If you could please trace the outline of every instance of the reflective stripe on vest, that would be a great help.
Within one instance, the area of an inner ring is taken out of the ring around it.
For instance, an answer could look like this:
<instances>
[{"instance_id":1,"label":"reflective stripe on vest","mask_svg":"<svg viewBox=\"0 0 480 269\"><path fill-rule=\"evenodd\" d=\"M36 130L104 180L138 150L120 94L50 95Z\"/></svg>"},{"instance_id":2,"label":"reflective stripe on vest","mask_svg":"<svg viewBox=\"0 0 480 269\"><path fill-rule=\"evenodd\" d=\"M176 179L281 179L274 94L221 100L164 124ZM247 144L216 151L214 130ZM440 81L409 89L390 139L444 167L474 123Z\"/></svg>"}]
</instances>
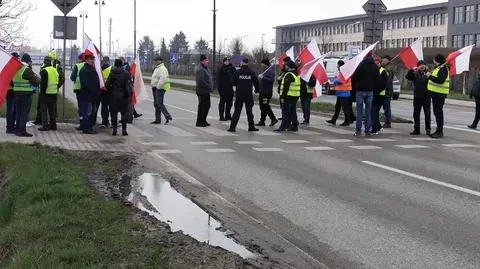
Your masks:
<instances>
[{"instance_id":1,"label":"reflective stripe on vest","mask_svg":"<svg viewBox=\"0 0 480 269\"><path fill-rule=\"evenodd\" d=\"M383 72L386 72L388 78L388 71L384 70L386 69L382 67L380 67L379 71L381 76ZM380 93L379 95L382 96L386 96L386 89L383 89Z\"/></svg>"},{"instance_id":2,"label":"reflective stripe on vest","mask_svg":"<svg viewBox=\"0 0 480 269\"><path fill-rule=\"evenodd\" d=\"M23 67L19 70L18 70L13 79L13 85L14 83L13 90L15 92L33 92L31 83L27 80L23 79L23 75L24 71L28 68L25 66L21 66Z\"/></svg>"},{"instance_id":3,"label":"reflective stripe on vest","mask_svg":"<svg viewBox=\"0 0 480 269\"><path fill-rule=\"evenodd\" d=\"M444 83L442 84L438 84L434 82L431 80L428 81L428 90L434 92L442 94L449 94L450 83L449 76L448 74L447 77ZM431 75L433 77L438 78L439 69L440 70L445 65L441 65L434 70Z\"/></svg>"},{"instance_id":4,"label":"reflective stripe on vest","mask_svg":"<svg viewBox=\"0 0 480 269\"><path fill-rule=\"evenodd\" d=\"M73 89L74 92L76 92L80 90L81 89L80 72L85 65L85 63L84 62L76 64L77 70L77 74Z\"/></svg>"},{"instance_id":5,"label":"reflective stripe on vest","mask_svg":"<svg viewBox=\"0 0 480 269\"><path fill-rule=\"evenodd\" d=\"M43 69L46 70L48 74L48 83L46 91L46 94L58 94L59 74L56 68L50 66Z\"/></svg>"},{"instance_id":6,"label":"reflective stripe on vest","mask_svg":"<svg viewBox=\"0 0 480 269\"><path fill-rule=\"evenodd\" d=\"M289 72L283 77L282 84L283 86L286 75L291 74L294 78L294 82L290 84L287 95L293 97L298 97L300 96L301 84L301 78L293 73ZM283 92L283 89L282 90Z\"/></svg>"},{"instance_id":7,"label":"reflective stripe on vest","mask_svg":"<svg viewBox=\"0 0 480 269\"><path fill-rule=\"evenodd\" d=\"M109 78L112 68L112 66L110 66L106 68L102 71L102 74L105 80L107 80Z\"/></svg>"}]
</instances>

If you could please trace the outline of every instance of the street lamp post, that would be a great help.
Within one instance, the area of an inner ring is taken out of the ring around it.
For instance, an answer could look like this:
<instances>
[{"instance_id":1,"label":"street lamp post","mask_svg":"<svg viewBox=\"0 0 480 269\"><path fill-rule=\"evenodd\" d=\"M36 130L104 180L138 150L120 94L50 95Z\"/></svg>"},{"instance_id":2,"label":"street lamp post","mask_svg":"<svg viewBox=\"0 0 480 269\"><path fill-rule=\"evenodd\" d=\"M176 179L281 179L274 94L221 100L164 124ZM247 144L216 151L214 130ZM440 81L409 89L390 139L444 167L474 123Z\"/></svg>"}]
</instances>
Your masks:
<instances>
[{"instance_id":1,"label":"street lamp post","mask_svg":"<svg viewBox=\"0 0 480 269\"><path fill-rule=\"evenodd\" d=\"M81 12L80 10L80 14L79 16L82 20L82 49L85 45L85 19L89 18L88 17L88 12L86 10L82 10Z\"/></svg>"},{"instance_id":2,"label":"street lamp post","mask_svg":"<svg viewBox=\"0 0 480 269\"><path fill-rule=\"evenodd\" d=\"M136 20L136 12L137 14L136 7L137 7L136 4L136 0L134 0L134 47L133 56L135 59L137 52L137 37Z\"/></svg>"},{"instance_id":3,"label":"street lamp post","mask_svg":"<svg viewBox=\"0 0 480 269\"><path fill-rule=\"evenodd\" d=\"M99 38L100 50L100 54L102 54L102 29L101 14L101 10L102 6L105 6L105 2L106 1L102 0L100 4L97 0L95 1L95 5L98 5L99 9Z\"/></svg>"},{"instance_id":4,"label":"street lamp post","mask_svg":"<svg viewBox=\"0 0 480 269\"><path fill-rule=\"evenodd\" d=\"M261 58L263 61L264 55L264 39L265 33L263 33L261 37Z\"/></svg>"},{"instance_id":5,"label":"street lamp post","mask_svg":"<svg viewBox=\"0 0 480 269\"><path fill-rule=\"evenodd\" d=\"M216 87L216 10L216 0L213 0L213 59L212 70L213 82L214 90Z\"/></svg>"}]
</instances>

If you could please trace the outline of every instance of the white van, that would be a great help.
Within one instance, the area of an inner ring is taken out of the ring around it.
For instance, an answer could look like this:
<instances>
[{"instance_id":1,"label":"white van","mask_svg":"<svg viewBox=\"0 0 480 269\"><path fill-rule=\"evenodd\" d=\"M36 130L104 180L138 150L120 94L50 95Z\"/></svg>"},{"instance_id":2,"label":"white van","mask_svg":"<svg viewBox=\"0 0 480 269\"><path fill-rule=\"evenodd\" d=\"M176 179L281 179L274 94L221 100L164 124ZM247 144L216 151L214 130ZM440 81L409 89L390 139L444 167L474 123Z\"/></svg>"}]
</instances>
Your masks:
<instances>
[{"instance_id":1,"label":"white van","mask_svg":"<svg viewBox=\"0 0 480 269\"><path fill-rule=\"evenodd\" d=\"M324 84L322 89L323 93L328 94L326 95L331 95L335 93L335 88L333 84L334 79L338 76L337 62L343 58L325 58L324 61L325 68L328 76L329 81Z\"/></svg>"}]
</instances>

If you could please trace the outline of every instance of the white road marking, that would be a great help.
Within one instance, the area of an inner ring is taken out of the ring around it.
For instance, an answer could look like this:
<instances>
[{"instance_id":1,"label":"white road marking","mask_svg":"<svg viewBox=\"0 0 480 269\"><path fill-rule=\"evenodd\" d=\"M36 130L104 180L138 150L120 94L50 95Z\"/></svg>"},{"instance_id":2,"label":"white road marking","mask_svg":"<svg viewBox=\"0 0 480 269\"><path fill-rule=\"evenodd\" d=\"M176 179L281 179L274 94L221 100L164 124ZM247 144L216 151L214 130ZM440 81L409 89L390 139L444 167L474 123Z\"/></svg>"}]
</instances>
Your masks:
<instances>
[{"instance_id":1,"label":"white road marking","mask_svg":"<svg viewBox=\"0 0 480 269\"><path fill-rule=\"evenodd\" d=\"M235 141L236 144L243 145L259 145L263 144L262 142L258 141Z\"/></svg>"},{"instance_id":2,"label":"white road marking","mask_svg":"<svg viewBox=\"0 0 480 269\"><path fill-rule=\"evenodd\" d=\"M438 139L436 139L428 137L421 137L417 138L411 138L411 140L418 141L438 141Z\"/></svg>"},{"instance_id":3,"label":"white road marking","mask_svg":"<svg viewBox=\"0 0 480 269\"><path fill-rule=\"evenodd\" d=\"M168 146L168 143L162 142L146 142L140 141L140 144L147 146Z\"/></svg>"},{"instance_id":4,"label":"white road marking","mask_svg":"<svg viewBox=\"0 0 480 269\"><path fill-rule=\"evenodd\" d=\"M478 148L480 147L479 145L465 144L443 144L442 146L449 148Z\"/></svg>"},{"instance_id":5,"label":"white road marking","mask_svg":"<svg viewBox=\"0 0 480 269\"><path fill-rule=\"evenodd\" d=\"M261 152L282 152L285 150L278 148L253 148L254 151Z\"/></svg>"},{"instance_id":6,"label":"white road marking","mask_svg":"<svg viewBox=\"0 0 480 269\"><path fill-rule=\"evenodd\" d=\"M444 128L449 129L451 129L461 131L467 132L480 134L480 131L478 130L470 129L466 128L462 128L449 126L444 126Z\"/></svg>"},{"instance_id":7,"label":"white road marking","mask_svg":"<svg viewBox=\"0 0 480 269\"><path fill-rule=\"evenodd\" d=\"M169 107L170 107L183 111L188 112L193 114L197 114L197 111L194 111L186 109L173 105L169 104L164 104Z\"/></svg>"},{"instance_id":8,"label":"white road marking","mask_svg":"<svg viewBox=\"0 0 480 269\"><path fill-rule=\"evenodd\" d=\"M354 149L363 150L367 150L382 149L382 147L367 145L363 146L350 146L350 148Z\"/></svg>"},{"instance_id":9,"label":"white road marking","mask_svg":"<svg viewBox=\"0 0 480 269\"><path fill-rule=\"evenodd\" d=\"M397 147L405 149L420 149L429 148L428 146L422 145L395 145L395 147Z\"/></svg>"},{"instance_id":10,"label":"white road marking","mask_svg":"<svg viewBox=\"0 0 480 269\"><path fill-rule=\"evenodd\" d=\"M395 139L383 138L374 138L370 139L366 139L367 141L376 142L393 142L397 141Z\"/></svg>"},{"instance_id":11,"label":"white road marking","mask_svg":"<svg viewBox=\"0 0 480 269\"><path fill-rule=\"evenodd\" d=\"M239 136L233 133L227 132L227 129L224 130L211 126L204 128L198 128L199 131L205 132L212 135L220 137L232 137Z\"/></svg>"},{"instance_id":12,"label":"white road marking","mask_svg":"<svg viewBox=\"0 0 480 269\"><path fill-rule=\"evenodd\" d=\"M196 146L211 145L217 145L217 143L213 141L194 141L190 142L190 144Z\"/></svg>"},{"instance_id":13,"label":"white road marking","mask_svg":"<svg viewBox=\"0 0 480 269\"><path fill-rule=\"evenodd\" d=\"M331 143L347 143L354 142L353 140L349 139L327 139L324 141Z\"/></svg>"},{"instance_id":14,"label":"white road marking","mask_svg":"<svg viewBox=\"0 0 480 269\"><path fill-rule=\"evenodd\" d=\"M236 150L225 148L216 148L212 149L205 149L206 152L213 153L234 153L235 151Z\"/></svg>"},{"instance_id":15,"label":"white road marking","mask_svg":"<svg viewBox=\"0 0 480 269\"><path fill-rule=\"evenodd\" d=\"M194 134L177 127L172 125L157 125L156 127L163 132L176 137L193 137L198 136Z\"/></svg>"},{"instance_id":16,"label":"white road marking","mask_svg":"<svg viewBox=\"0 0 480 269\"><path fill-rule=\"evenodd\" d=\"M182 152L182 151L175 149L167 149L163 150L154 150L153 152L157 154L181 154Z\"/></svg>"},{"instance_id":17,"label":"white road marking","mask_svg":"<svg viewBox=\"0 0 480 269\"><path fill-rule=\"evenodd\" d=\"M293 134L302 135L310 136L311 135L322 135L321 133L317 132L304 129L300 128L299 129L297 132L293 132Z\"/></svg>"},{"instance_id":18,"label":"white road marking","mask_svg":"<svg viewBox=\"0 0 480 269\"><path fill-rule=\"evenodd\" d=\"M452 189L465 193L480 197L480 192L469 189L452 184L440 181L430 178L419 175L405 171L391 167L376 163L368 161L363 161L362 163L389 171L399 174L407 176L427 182L431 183Z\"/></svg>"},{"instance_id":19,"label":"white road marking","mask_svg":"<svg viewBox=\"0 0 480 269\"><path fill-rule=\"evenodd\" d=\"M311 143L305 140L282 140L280 141L286 144L306 144Z\"/></svg>"},{"instance_id":20,"label":"white road marking","mask_svg":"<svg viewBox=\"0 0 480 269\"><path fill-rule=\"evenodd\" d=\"M250 134L262 136L279 136L282 134L267 130L263 129L259 129L259 131L255 132L250 132ZM243 123L240 123L236 125L237 132L239 129L242 130L248 131L248 125ZM230 127L230 123L226 122L222 124Z\"/></svg>"},{"instance_id":21,"label":"white road marking","mask_svg":"<svg viewBox=\"0 0 480 269\"><path fill-rule=\"evenodd\" d=\"M336 150L333 148L324 146L321 146L317 147L303 147L307 150L314 151L325 151Z\"/></svg>"},{"instance_id":22,"label":"white road marking","mask_svg":"<svg viewBox=\"0 0 480 269\"><path fill-rule=\"evenodd\" d=\"M154 137L153 135L148 133L133 125L129 125L128 128L128 132L129 132L131 136L138 137Z\"/></svg>"}]
</instances>

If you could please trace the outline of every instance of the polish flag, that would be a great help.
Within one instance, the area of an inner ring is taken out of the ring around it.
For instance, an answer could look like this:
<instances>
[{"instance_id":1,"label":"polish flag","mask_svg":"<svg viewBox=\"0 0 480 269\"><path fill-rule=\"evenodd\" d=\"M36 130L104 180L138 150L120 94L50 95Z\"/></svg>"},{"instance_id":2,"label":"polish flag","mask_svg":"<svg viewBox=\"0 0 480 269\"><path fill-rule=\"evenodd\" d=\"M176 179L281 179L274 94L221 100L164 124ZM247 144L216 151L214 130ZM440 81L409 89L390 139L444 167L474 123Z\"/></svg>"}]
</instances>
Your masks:
<instances>
[{"instance_id":1,"label":"polish flag","mask_svg":"<svg viewBox=\"0 0 480 269\"><path fill-rule=\"evenodd\" d=\"M423 38L419 38L408 47L403 50L399 55L399 56L404 63L405 67L408 69L412 69L417 66L418 61L423 60L423 48L422 44Z\"/></svg>"},{"instance_id":2,"label":"polish flag","mask_svg":"<svg viewBox=\"0 0 480 269\"><path fill-rule=\"evenodd\" d=\"M300 61L303 63L308 63L312 61L321 57L321 54L317 43L315 39L311 39L313 40L300 52L299 57Z\"/></svg>"},{"instance_id":3,"label":"polish flag","mask_svg":"<svg viewBox=\"0 0 480 269\"><path fill-rule=\"evenodd\" d=\"M6 52L0 49L0 109L4 105L6 96L11 82L17 71L22 67L22 63L12 56Z\"/></svg>"},{"instance_id":4,"label":"polish flag","mask_svg":"<svg viewBox=\"0 0 480 269\"><path fill-rule=\"evenodd\" d=\"M95 57L95 61L94 64L99 78L100 86L101 90L106 91L105 82L105 78L104 80L101 65L100 53L96 47L91 39L85 34L85 44L86 44L84 53L87 54L91 54Z\"/></svg>"},{"instance_id":5,"label":"polish flag","mask_svg":"<svg viewBox=\"0 0 480 269\"><path fill-rule=\"evenodd\" d=\"M132 95L131 103L132 105L136 105L142 101L147 100L148 96L144 82L138 55L136 56L134 64L132 64L130 71L131 75L134 79L134 87Z\"/></svg>"},{"instance_id":6,"label":"polish flag","mask_svg":"<svg viewBox=\"0 0 480 269\"><path fill-rule=\"evenodd\" d=\"M346 64L341 67L340 68L340 72L339 77L340 75L340 80L344 83L350 79L356 70L357 68L364 59L376 46L379 42L376 42L364 50L356 56L350 60L345 63Z\"/></svg>"},{"instance_id":7,"label":"polish flag","mask_svg":"<svg viewBox=\"0 0 480 269\"><path fill-rule=\"evenodd\" d=\"M310 62L304 65L300 70L300 76L303 80L308 82L313 74L317 82L315 87L314 88L314 92L313 97L317 97L321 96L322 92L322 85L328 81L328 77L323 61L324 57L321 56L321 57Z\"/></svg>"},{"instance_id":8,"label":"polish flag","mask_svg":"<svg viewBox=\"0 0 480 269\"><path fill-rule=\"evenodd\" d=\"M473 49L474 45L469 45L471 46L466 47L454 52L447 56L446 63L450 65L450 76L453 76L458 75L464 72L465 71L469 71L470 63L470 58L472 50Z\"/></svg>"},{"instance_id":9,"label":"polish flag","mask_svg":"<svg viewBox=\"0 0 480 269\"><path fill-rule=\"evenodd\" d=\"M292 58L291 59L291 60L295 60L294 52L294 48L292 45L292 47L288 49L285 53L280 56L277 62L278 65L282 66L286 63L285 62L284 60L288 57Z\"/></svg>"}]
</instances>

